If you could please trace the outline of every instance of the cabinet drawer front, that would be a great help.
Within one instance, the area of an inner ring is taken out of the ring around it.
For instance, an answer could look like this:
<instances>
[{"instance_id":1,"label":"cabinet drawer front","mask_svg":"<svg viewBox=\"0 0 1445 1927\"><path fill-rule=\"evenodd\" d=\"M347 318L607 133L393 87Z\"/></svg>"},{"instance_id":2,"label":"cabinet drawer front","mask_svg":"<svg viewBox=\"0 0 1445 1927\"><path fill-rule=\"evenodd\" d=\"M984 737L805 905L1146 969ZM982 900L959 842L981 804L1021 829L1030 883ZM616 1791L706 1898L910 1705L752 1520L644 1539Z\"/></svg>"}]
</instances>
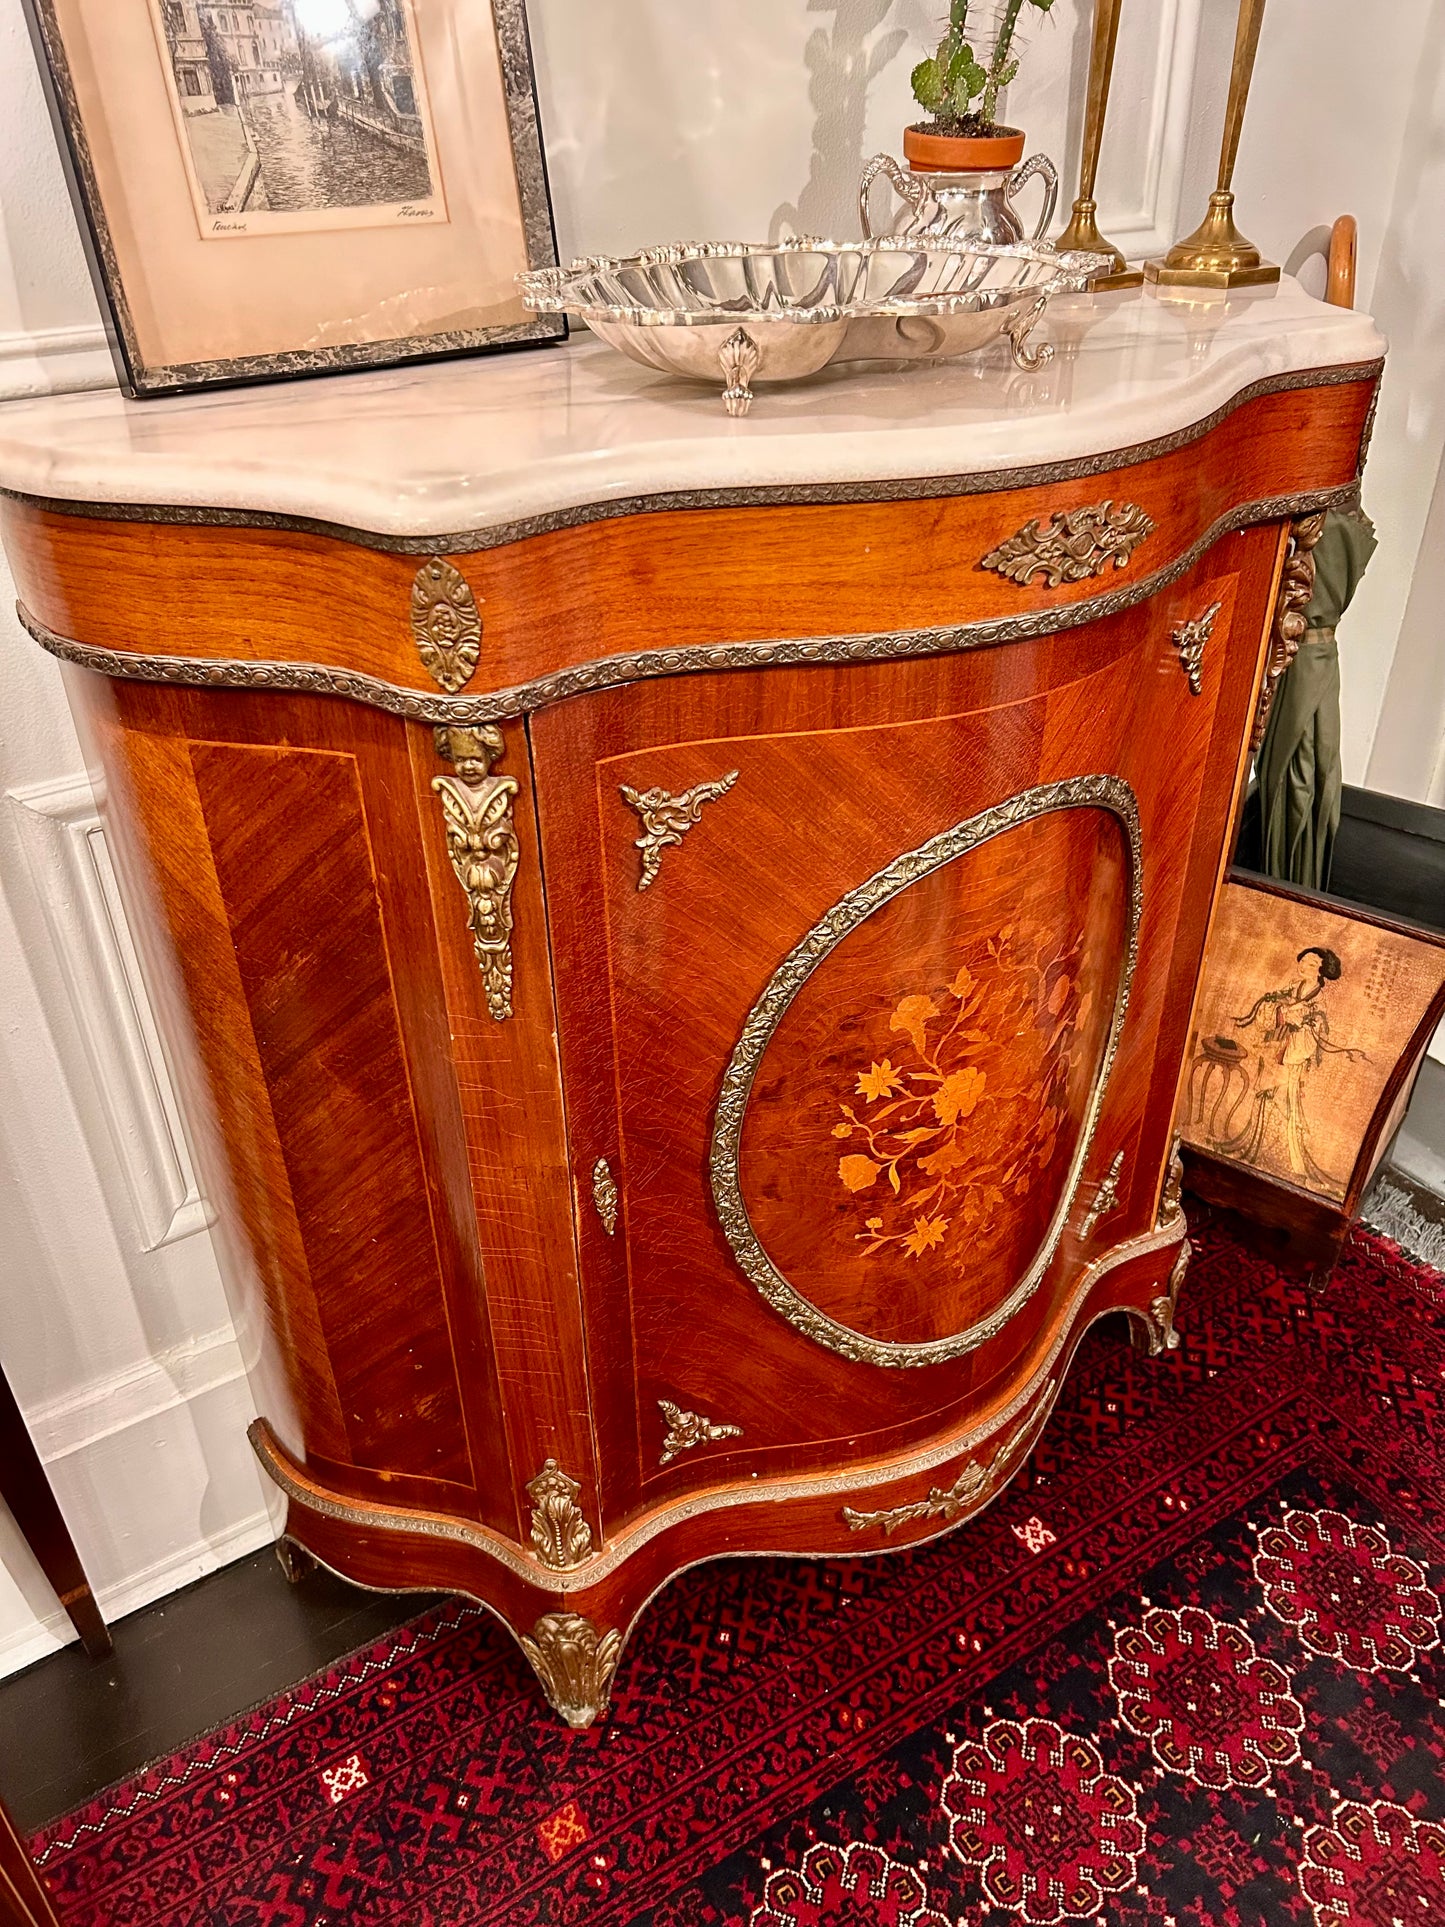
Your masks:
<instances>
[{"instance_id":1,"label":"cabinet drawer front","mask_svg":"<svg viewBox=\"0 0 1445 1927\"><path fill-rule=\"evenodd\" d=\"M1169 595L1078 632L923 662L691 677L585 697L531 721L606 1512L625 1515L654 1483L684 1485L864 1457L921 1438L1035 1363L1053 1340L1090 1237L1094 1255L1154 1224L1172 1094L1257 664L1278 539L1265 530L1234 538ZM1214 610L1194 692L1173 631ZM1082 1225L1112 1166L1117 1194L1103 1233Z\"/></svg>"}]
</instances>

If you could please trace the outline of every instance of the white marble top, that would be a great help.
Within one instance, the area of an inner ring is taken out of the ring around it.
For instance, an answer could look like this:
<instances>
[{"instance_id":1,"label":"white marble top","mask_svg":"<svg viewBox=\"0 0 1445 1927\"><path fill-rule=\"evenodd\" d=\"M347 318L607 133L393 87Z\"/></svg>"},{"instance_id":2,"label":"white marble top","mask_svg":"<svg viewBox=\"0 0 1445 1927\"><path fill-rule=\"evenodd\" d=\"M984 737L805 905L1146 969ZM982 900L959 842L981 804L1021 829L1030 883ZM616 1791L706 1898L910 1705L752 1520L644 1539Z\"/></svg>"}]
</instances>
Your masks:
<instances>
[{"instance_id":1,"label":"white marble top","mask_svg":"<svg viewBox=\"0 0 1445 1927\"><path fill-rule=\"evenodd\" d=\"M609 500L692 491L959 475L1075 459L1143 443L1200 421L1258 379L1375 359L1385 344L1368 317L1320 304L1288 278L1275 288L1187 306L1141 290L1057 301L1039 331L1058 348L1051 365L1033 375L1014 370L1003 347L951 363L831 371L797 386L761 388L746 420L728 419L715 389L648 372L584 334L563 347L166 400L128 401L112 390L29 399L0 406L0 488L73 501L276 512L403 538L488 529Z\"/></svg>"}]
</instances>

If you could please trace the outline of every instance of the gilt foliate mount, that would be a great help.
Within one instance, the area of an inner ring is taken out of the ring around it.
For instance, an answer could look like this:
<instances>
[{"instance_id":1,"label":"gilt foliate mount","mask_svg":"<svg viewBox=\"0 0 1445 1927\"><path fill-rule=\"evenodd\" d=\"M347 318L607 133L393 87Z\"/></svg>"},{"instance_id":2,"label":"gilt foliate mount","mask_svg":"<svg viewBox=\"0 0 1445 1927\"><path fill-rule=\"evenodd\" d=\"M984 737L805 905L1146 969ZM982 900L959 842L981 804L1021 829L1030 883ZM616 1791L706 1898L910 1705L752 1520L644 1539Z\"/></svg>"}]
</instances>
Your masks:
<instances>
[{"instance_id":1,"label":"gilt foliate mount","mask_svg":"<svg viewBox=\"0 0 1445 1927\"><path fill-rule=\"evenodd\" d=\"M1016 39L1025 4L1045 14L1051 9L1054 0L1004 0L990 7L975 0L951 0L947 25L935 51L912 70L911 81L915 99L932 117L937 134L958 138L988 136L994 132L999 95L1018 74L1020 62Z\"/></svg>"},{"instance_id":2,"label":"gilt foliate mount","mask_svg":"<svg viewBox=\"0 0 1445 1927\"><path fill-rule=\"evenodd\" d=\"M994 571L1021 586L1030 586L1038 575L1049 589L1084 582L1104 572L1112 564L1117 570L1127 567L1136 549L1156 530L1154 520L1137 504L1107 500L1030 521L982 557L978 566Z\"/></svg>"},{"instance_id":3,"label":"gilt foliate mount","mask_svg":"<svg viewBox=\"0 0 1445 1927\"><path fill-rule=\"evenodd\" d=\"M495 725L486 724L472 729L443 725L434 733L438 756L454 766L454 773L433 777L431 787L442 803L447 852L466 897L474 954L483 979L489 1014L495 1022L512 1018L512 890L521 854L512 809L520 788L516 777L492 775L492 766L505 752L505 738Z\"/></svg>"},{"instance_id":4,"label":"gilt foliate mount","mask_svg":"<svg viewBox=\"0 0 1445 1927\"><path fill-rule=\"evenodd\" d=\"M418 569L411 591L410 621L414 641L425 668L443 690L454 695L463 689L479 665L482 637L481 618L473 592L460 571L445 558L432 556Z\"/></svg>"}]
</instances>

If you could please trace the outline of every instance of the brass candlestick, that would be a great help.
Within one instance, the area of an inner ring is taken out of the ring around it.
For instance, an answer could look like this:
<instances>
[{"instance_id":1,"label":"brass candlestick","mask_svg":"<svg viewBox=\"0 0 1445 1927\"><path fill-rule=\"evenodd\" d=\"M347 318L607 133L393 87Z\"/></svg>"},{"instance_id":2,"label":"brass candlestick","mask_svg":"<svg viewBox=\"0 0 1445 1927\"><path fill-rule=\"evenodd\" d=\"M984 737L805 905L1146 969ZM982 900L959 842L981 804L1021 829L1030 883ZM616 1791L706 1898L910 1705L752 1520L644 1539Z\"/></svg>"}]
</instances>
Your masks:
<instances>
[{"instance_id":1,"label":"brass candlestick","mask_svg":"<svg viewBox=\"0 0 1445 1927\"><path fill-rule=\"evenodd\" d=\"M1078 198L1074 201L1071 219L1055 243L1059 249L1090 251L1111 255L1115 265L1111 272L1094 278L1093 289L1136 287L1142 282L1142 269L1130 269L1121 251L1100 234L1096 223L1097 203L1093 195L1116 46L1121 0L1097 0L1091 49Z\"/></svg>"},{"instance_id":2,"label":"brass candlestick","mask_svg":"<svg viewBox=\"0 0 1445 1927\"><path fill-rule=\"evenodd\" d=\"M1232 177L1264 11L1264 0L1240 0L1236 39L1225 118L1217 187L1210 197L1208 213L1199 228L1171 248L1163 259L1147 261L1144 270L1147 281L1165 287L1202 287L1222 290L1278 282L1280 267L1262 260L1259 250L1239 233L1233 218Z\"/></svg>"}]
</instances>

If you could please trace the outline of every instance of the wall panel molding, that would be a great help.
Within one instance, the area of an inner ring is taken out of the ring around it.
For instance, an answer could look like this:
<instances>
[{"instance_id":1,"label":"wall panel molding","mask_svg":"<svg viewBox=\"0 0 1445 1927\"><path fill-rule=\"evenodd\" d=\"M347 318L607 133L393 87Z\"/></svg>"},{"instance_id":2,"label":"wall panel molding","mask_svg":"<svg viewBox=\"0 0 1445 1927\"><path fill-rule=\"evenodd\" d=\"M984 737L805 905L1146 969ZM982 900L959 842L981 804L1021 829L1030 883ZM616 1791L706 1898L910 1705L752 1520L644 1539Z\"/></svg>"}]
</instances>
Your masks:
<instances>
[{"instance_id":1,"label":"wall panel molding","mask_svg":"<svg viewBox=\"0 0 1445 1927\"><path fill-rule=\"evenodd\" d=\"M1119 87L1128 47L1122 36L1110 113L1105 126L1101 186L1120 177L1120 140L1127 141L1125 165L1137 183L1135 196L1120 197L1110 190L1100 204L1100 228L1133 260L1165 252L1175 239L1194 102L1202 0L1160 0L1155 15L1157 38L1152 76L1137 113ZM1061 205L1066 212L1074 187L1061 182ZM1127 20L1125 24L1137 34L1146 22Z\"/></svg>"},{"instance_id":2,"label":"wall panel molding","mask_svg":"<svg viewBox=\"0 0 1445 1927\"><path fill-rule=\"evenodd\" d=\"M235 1333L226 1327L167 1349L139 1365L107 1375L26 1412L26 1421L77 1538L102 1610L112 1622L274 1541L278 1531L282 1504L263 1483L243 1439L254 1410ZM0 1678L13 1673L74 1640L73 1627L38 1574L6 1515L0 1514L0 1562L16 1580L30 1611L0 1612L11 1625L0 1633Z\"/></svg>"},{"instance_id":3,"label":"wall panel molding","mask_svg":"<svg viewBox=\"0 0 1445 1927\"><path fill-rule=\"evenodd\" d=\"M0 401L72 391L116 386L114 368L104 332L98 324L44 330L0 332Z\"/></svg>"},{"instance_id":4,"label":"wall panel molding","mask_svg":"<svg viewBox=\"0 0 1445 1927\"><path fill-rule=\"evenodd\" d=\"M155 1357L91 1382L26 1411L26 1424L41 1457L48 1466L96 1447L131 1428L145 1424L220 1389L245 1380L245 1364L235 1333L229 1326L159 1352Z\"/></svg>"},{"instance_id":5,"label":"wall panel molding","mask_svg":"<svg viewBox=\"0 0 1445 1927\"><path fill-rule=\"evenodd\" d=\"M140 1248L149 1252L203 1232L213 1216L198 1187L184 1125L139 962L126 922L94 793L88 779L71 777L8 791L19 838L111 1144L135 1214Z\"/></svg>"}]
</instances>

